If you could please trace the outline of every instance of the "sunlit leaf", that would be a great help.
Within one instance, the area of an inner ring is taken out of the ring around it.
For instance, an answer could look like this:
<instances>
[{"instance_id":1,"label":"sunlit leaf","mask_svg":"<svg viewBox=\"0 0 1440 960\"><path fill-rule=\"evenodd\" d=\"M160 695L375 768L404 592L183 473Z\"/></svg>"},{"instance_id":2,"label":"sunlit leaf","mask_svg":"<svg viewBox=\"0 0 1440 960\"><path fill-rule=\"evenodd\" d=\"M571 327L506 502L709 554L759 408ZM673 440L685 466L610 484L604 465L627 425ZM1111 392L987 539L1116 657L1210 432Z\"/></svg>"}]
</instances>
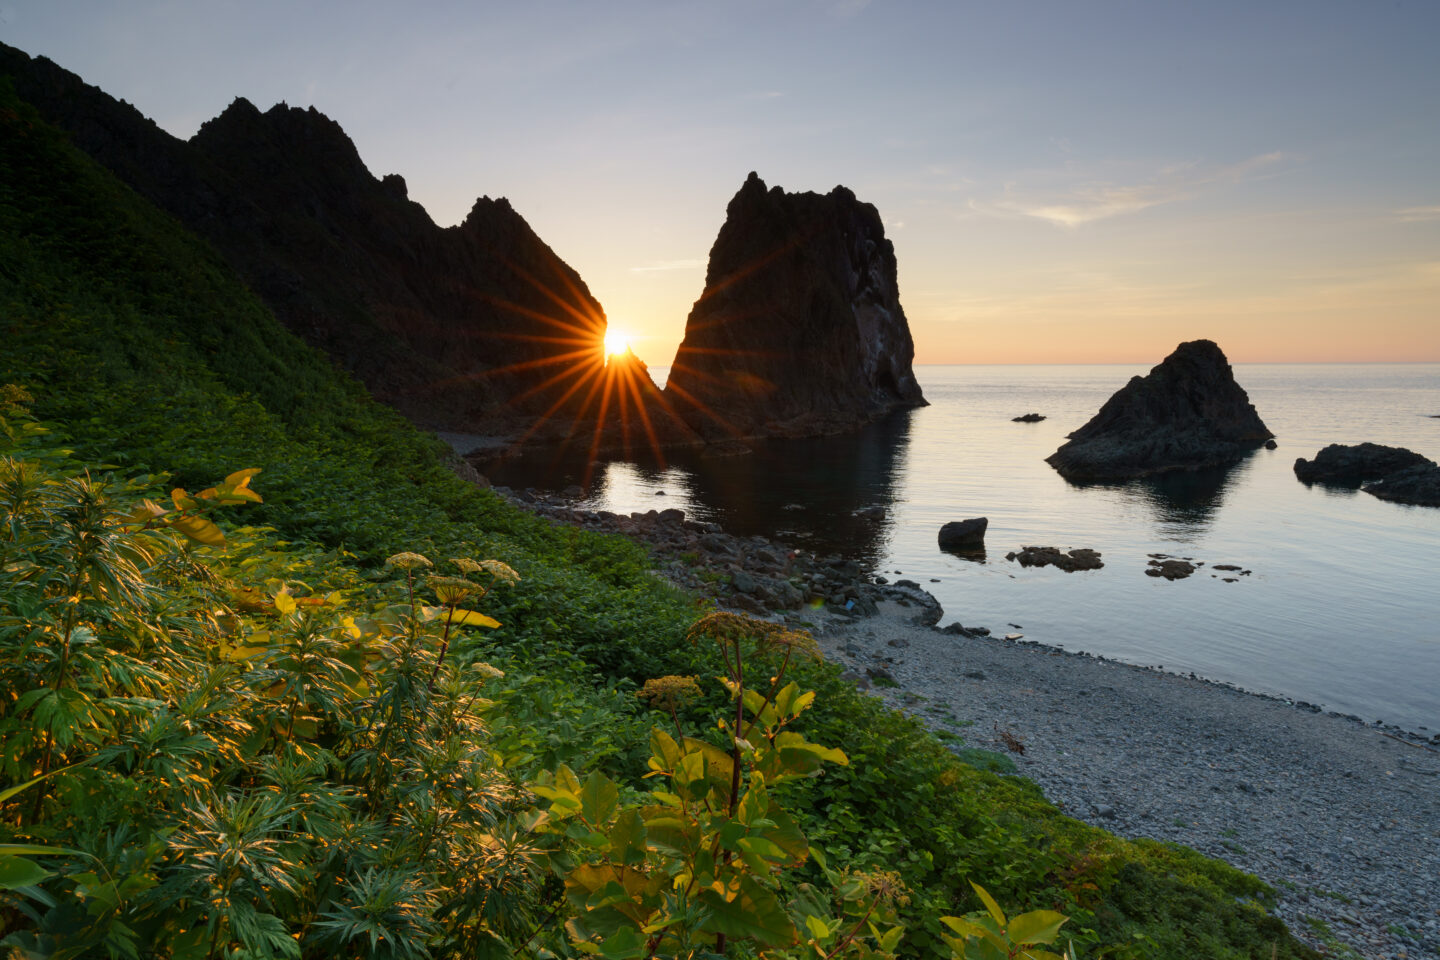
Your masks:
<instances>
[{"instance_id":1,"label":"sunlit leaf","mask_svg":"<svg viewBox=\"0 0 1440 960\"><path fill-rule=\"evenodd\" d=\"M202 516L177 516L169 521L169 525L190 539L207 546L225 547L225 536L219 527L211 521Z\"/></svg>"}]
</instances>

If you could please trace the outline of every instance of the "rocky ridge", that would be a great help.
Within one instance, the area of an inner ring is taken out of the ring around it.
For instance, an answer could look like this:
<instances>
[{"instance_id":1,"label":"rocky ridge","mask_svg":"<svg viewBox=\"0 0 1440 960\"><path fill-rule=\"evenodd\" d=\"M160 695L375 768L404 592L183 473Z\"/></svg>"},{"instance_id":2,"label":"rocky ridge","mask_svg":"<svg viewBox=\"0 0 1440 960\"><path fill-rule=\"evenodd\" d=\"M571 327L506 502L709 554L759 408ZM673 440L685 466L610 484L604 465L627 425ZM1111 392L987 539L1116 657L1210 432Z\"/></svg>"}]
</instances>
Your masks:
<instances>
[{"instance_id":1,"label":"rocky ridge","mask_svg":"<svg viewBox=\"0 0 1440 960\"><path fill-rule=\"evenodd\" d=\"M709 439L819 435L853 430L894 410L926 404L912 369L914 346L899 299L895 253L875 208L841 186L824 195L769 189L753 171L728 205L726 219L711 250L705 289L693 308L664 392L669 402L692 427Z\"/></svg>"},{"instance_id":2,"label":"rocky ridge","mask_svg":"<svg viewBox=\"0 0 1440 960\"><path fill-rule=\"evenodd\" d=\"M1137 376L1109 399L1089 422L1069 435L1069 441L1046 459L1063 477L1074 482L1120 481L1176 470L1195 470L1238 460L1274 436L1259 417L1244 390L1234 380L1233 372L1221 349L1210 340L1183 342L1145 377Z\"/></svg>"},{"instance_id":3,"label":"rocky ridge","mask_svg":"<svg viewBox=\"0 0 1440 960\"><path fill-rule=\"evenodd\" d=\"M425 428L547 441L570 439L601 449L621 448L626 440L617 413L622 405L663 444L698 442L698 437L668 409L641 366L623 378L624 394L594 388L616 380L602 349L606 315L581 278L544 243L505 198L479 197L461 225L441 229L409 195L401 175L373 176L340 125L316 110L278 104L263 112L239 97L186 142L170 135L136 110L52 63L0 43L0 73L11 76L21 97L139 193L210 242L285 325L355 375L374 395Z\"/></svg>"}]
</instances>

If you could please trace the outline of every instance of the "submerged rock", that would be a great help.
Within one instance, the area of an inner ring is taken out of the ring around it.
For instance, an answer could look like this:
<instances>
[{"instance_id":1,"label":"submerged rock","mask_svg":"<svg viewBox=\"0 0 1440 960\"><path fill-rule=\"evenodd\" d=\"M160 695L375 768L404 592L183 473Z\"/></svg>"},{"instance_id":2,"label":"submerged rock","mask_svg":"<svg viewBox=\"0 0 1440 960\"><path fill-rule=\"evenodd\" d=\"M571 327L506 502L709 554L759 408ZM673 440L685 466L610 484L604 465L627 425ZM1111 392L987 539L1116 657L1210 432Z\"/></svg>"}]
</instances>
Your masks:
<instances>
[{"instance_id":1,"label":"submerged rock","mask_svg":"<svg viewBox=\"0 0 1440 960\"><path fill-rule=\"evenodd\" d=\"M853 430L894 410L927 404L912 371L913 342L898 294L896 259L876 209L842 186L825 195L769 189L753 172L727 207L727 218L711 250L705 290L693 308L665 390L666 400L690 425L708 439L821 435Z\"/></svg>"},{"instance_id":2,"label":"submerged rock","mask_svg":"<svg viewBox=\"0 0 1440 960\"><path fill-rule=\"evenodd\" d=\"M1177 470L1193 470L1236 461L1274 436L1259 417L1244 390L1235 382L1231 368L1220 348L1210 340L1183 343L1145 377L1136 377L1109 399L1091 421L1069 435L1070 439L1046 460L1064 477L1073 481L1107 481L1124 480Z\"/></svg>"},{"instance_id":3,"label":"submerged rock","mask_svg":"<svg viewBox=\"0 0 1440 960\"><path fill-rule=\"evenodd\" d=\"M1154 577L1162 577L1168 580L1174 580L1186 578L1195 572L1197 566L1187 561L1176 559L1153 560L1152 558L1145 571L1147 575Z\"/></svg>"}]
</instances>

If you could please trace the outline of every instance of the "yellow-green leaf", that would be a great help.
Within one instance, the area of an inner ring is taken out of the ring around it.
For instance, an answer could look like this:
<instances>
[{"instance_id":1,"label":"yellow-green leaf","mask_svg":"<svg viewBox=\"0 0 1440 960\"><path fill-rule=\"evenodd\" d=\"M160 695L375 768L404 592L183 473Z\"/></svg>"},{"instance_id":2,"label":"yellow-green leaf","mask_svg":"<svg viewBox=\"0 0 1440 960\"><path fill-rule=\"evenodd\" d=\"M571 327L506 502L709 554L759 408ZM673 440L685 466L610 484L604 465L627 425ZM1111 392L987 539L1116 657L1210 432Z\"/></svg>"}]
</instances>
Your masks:
<instances>
[{"instance_id":1,"label":"yellow-green leaf","mask_svg":"<svg viewBox=\"0 0 1440 960\"><path fill-rule=\"evenodd\" d=\"M288 615L294 612L297 608L297 604L294 598L287 592L282 591L275 594L273 598L273 602L276 609L283 615Z\"/></svg>"},{"instance_id":2,"label":"yellow-green leaf","mask_svg":"<svg viewBox=\"0 0 1440 960\"><path fill-rule=\"evenodd\" d=\"M202 516L179 516L170 520L169 525L190 539L207 546L224 547L226 541L223 533L217 525Z\"/></svg>"},{"instance_id":3,"label":"yellow-green leaf","mask_svg":"<svg viewBox=\"0 0 1440 960\"><path fill-rule=\"evenodd\" d=\"M1011 920L1007 931L1013 942L1023 944L1049 943L1053 942L1063 924L1067 922L1067 917L1055 911L1037 910L1020 915Z\"/></svg>"},{"instance_id":4,"label":"yellow-green leaf","mask_svg":"<svg viewBox=\"0 0 1440 960\"><path fill-rule=\"evenodd\" d=\"M971 880L970 884L984 905L987 911L997 924L1004 928L1007 924L1007 918L1003 911L998 904L985 889Z\"/></svg>"},{"instance_id":5,"label":"yellow-green leaf","mask_svg":"<svg viewBox=\"0 0 1440 960\"><path fill-rule=\"evenodd\" d=\"M502 624L493 618L475 611L460 609L453 609L449 615L449 622L456 624L468 626L477 626L491 628L499 628Z\"/></svg>"}]
</instances>

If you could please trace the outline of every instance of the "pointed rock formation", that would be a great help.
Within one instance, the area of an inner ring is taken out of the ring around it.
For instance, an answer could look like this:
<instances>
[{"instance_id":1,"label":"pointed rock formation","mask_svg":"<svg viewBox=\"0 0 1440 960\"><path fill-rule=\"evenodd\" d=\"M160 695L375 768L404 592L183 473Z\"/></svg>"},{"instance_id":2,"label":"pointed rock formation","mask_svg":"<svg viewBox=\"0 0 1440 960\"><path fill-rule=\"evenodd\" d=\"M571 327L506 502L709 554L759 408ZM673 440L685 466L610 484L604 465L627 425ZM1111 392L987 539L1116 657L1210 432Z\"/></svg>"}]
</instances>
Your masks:
<instances>
[{"instance_id":1,"label":"pointed rock formation","mask_svg":"<svg viewBox=\"0 0 1440 960\"><path fill-rule=\"evenodd\" d=\"M462 225L440 229L420 205L409 200L402 176L373 177L342 127L316 110L278 105L264 112L240 97L186 142L173 137L133 109L50 62L0 44L0 74L12 75L18 93L121 179L213 244L283 323L360 379L377 396L423 427L463 433L523 437L536 442L624 433L620 426L596 422L600 409L621 409L595 386L606 382L605 314L580 277L543 242L505 199L479 198ZM699 442L692 431L666 410L648 376L629 399L651 413L652 429L671 443Z\"/></svg>"},{"instance_id":2,"label":"pointed rock formation","mask_svg":"<svg viewBox=\"0 0 1440 960\"><path fill-rule=\"evenodd\" d=\"M1219 347L1210 340L1182 343L1145 377L1136 376L1106 402L1099 412L1046 460L1066 479L1074 481L1117 481L1171 471L1198 469L1236 461L1274 436L1260 419L1244 390L1234 380L1232 369Z\"/></svg>"},{"instance_id":3,"label":"pointed rock formation","mask_svg":"<svg viewBox=\"0 0 1440 960\"><path fill-rule=\"evenodd\" d=\"M912 371L913 343L898 295L895 255L875 208L841 186L824 195L769 189L753 171L727 207L727 218L711 250L705 290L692 309L664 394L684 420L708 439L820 435L853 430L893 410L926 405Z\"/></svg>"}]
</instances>

